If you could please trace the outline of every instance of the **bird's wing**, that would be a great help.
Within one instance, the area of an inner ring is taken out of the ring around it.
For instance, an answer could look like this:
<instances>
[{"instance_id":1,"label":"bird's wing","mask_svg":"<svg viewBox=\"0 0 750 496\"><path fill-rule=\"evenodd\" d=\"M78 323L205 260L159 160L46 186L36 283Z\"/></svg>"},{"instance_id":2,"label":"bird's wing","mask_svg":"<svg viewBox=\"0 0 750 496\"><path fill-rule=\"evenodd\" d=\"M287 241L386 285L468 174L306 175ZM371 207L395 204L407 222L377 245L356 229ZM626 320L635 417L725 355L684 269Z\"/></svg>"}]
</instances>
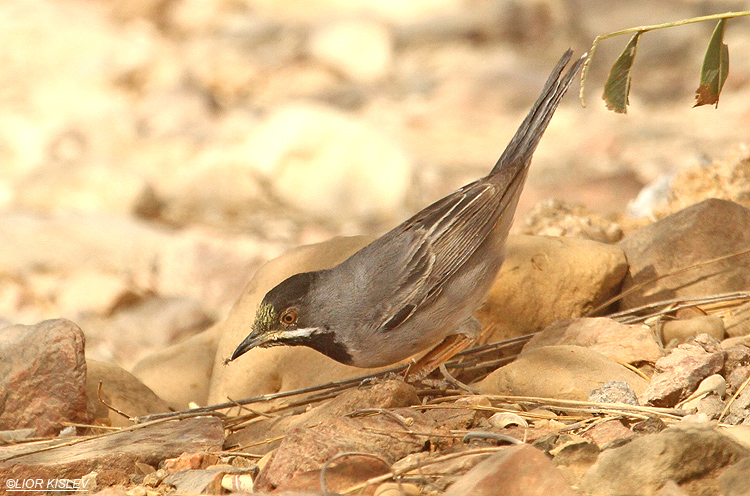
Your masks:
<instances>
[{"instance_id":1,"label":"bird's wing","mask_svg":"<svg viewBox=\"0 0 750 496\"><path fill-rule=\"evenodd\" d=\"M384 242L403 247L392 262L390 274L394 267L401 267L397 276L390 279L386 284L395 290L393 296L385 300L389 302L398 302L397 308L390 304L387 309L381 305L378 312L382 319L381 329L387 331L397 327L408 319L419 307L438 295L442 286L473 254L489 235L502 215L508 213L512 216L518 194L523 183L523 177L511 178L511 184L503 185L484 180L474 182L431 205L384 236ZM398 237L409 241L400 243Z\"/></svg>"}]
</instances>

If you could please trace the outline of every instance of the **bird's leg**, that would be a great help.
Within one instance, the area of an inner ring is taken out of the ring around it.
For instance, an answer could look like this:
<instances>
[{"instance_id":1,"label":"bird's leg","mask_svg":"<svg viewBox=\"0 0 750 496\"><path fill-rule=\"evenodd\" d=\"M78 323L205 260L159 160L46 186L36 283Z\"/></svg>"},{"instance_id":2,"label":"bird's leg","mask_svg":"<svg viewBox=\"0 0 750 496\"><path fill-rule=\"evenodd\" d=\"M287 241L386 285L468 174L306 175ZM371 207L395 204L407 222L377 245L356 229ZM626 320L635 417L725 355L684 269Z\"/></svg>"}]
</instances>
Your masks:
<instances>
[{"instance_id":1,"label":"bird's leg","mask_svg":"<svg viewBox=\"0 0 750 496\"><path fill-rule=\"evenodd\" d=\"M420 380L449 360L456 354L468 347L476 341L480 333L482 325L476 320L472 318L459 328L457 333L449 335L440 343L429 351L418 360L410 363L405 373L405 380Z\"/></svg>"}]
</instances>

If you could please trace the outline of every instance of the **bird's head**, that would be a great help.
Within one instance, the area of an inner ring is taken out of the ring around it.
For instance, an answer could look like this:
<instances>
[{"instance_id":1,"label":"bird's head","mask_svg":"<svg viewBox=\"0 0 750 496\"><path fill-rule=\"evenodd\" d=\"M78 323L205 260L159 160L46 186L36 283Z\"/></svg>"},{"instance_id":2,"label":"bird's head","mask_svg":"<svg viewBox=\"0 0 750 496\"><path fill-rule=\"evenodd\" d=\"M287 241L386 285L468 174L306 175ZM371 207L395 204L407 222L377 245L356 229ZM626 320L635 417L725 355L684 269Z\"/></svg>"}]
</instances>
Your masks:
<instances>
[{"instance_id":1,"label":"bird's head","mask_svg":"<svg viewBox=\"0 0 750 496\"><path fill-rule=\"evenodd\" d=\"M342 363L349 363L351 358L345 347L337 339L336 334L320 317L321 312L316 312L311 303L311 292L319 290L315 285L319 272L306 272L289 277L266 294L258 308L250 334L244 339L225 363L235 360L248 351L257 347L264 348L276 346L308 346Z\"/></svg>"}]
</instances>

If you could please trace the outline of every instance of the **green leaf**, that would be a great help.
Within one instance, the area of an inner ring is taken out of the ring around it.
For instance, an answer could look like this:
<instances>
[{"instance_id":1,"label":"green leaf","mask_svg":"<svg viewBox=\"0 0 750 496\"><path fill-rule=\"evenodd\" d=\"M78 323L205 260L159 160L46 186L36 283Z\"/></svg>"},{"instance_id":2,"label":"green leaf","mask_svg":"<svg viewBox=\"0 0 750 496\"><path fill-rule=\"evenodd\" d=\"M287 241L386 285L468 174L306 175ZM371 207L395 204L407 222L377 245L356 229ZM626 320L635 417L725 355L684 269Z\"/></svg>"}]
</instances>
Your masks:
<instances>
[{"instance_id":1,"label":"green leaf","mask_svg":"<svg viewBox=\"0 0 750 496\"><path fill-rule=\"evenodd\" d=\"M603 97L609 110L613 110L617 113L626 113L629 102L629 97L631 74L632 67L638 44L642 31L638 31L633 36L615 62L610 70L608 78L605 84Z\"/></svg>"},{"instance_id":2,"label":"green leaf","mask_svg":"<svg viewBox=\"0 0 750 496\"><path fill-rule=\"evenodd\" d=\"M729 66L729 61L728 46L723 41L726 19L721 19L718 23L712 35L705 54L703 64L701 70L700 85L696 92L696 102L694 106L699 106L709 104L714 104L718 106L719 96L728 74Z\"/></svg>"}]
</instances>

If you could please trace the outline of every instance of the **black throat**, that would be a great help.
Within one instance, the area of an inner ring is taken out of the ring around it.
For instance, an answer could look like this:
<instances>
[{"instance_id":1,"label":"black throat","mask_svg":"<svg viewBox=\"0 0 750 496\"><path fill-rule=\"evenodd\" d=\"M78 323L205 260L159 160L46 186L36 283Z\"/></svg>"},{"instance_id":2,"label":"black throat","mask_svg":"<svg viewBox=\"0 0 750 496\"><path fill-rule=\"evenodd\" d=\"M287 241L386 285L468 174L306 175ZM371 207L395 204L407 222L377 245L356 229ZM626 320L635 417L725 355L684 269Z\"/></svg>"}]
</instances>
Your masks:
<instances>
[{"instance_id":1,"label":"black throat","mask_svg":"<svg viewBox=\"0 0 750 496\"><path fill-rule=\"evenodd\" d=\"M312 334L309 338L302 340L298 344L307 346L345 365L352 365L352 357L344 345L335 339L335 334L331 331Z\"/></svg>"}]
</instances>

